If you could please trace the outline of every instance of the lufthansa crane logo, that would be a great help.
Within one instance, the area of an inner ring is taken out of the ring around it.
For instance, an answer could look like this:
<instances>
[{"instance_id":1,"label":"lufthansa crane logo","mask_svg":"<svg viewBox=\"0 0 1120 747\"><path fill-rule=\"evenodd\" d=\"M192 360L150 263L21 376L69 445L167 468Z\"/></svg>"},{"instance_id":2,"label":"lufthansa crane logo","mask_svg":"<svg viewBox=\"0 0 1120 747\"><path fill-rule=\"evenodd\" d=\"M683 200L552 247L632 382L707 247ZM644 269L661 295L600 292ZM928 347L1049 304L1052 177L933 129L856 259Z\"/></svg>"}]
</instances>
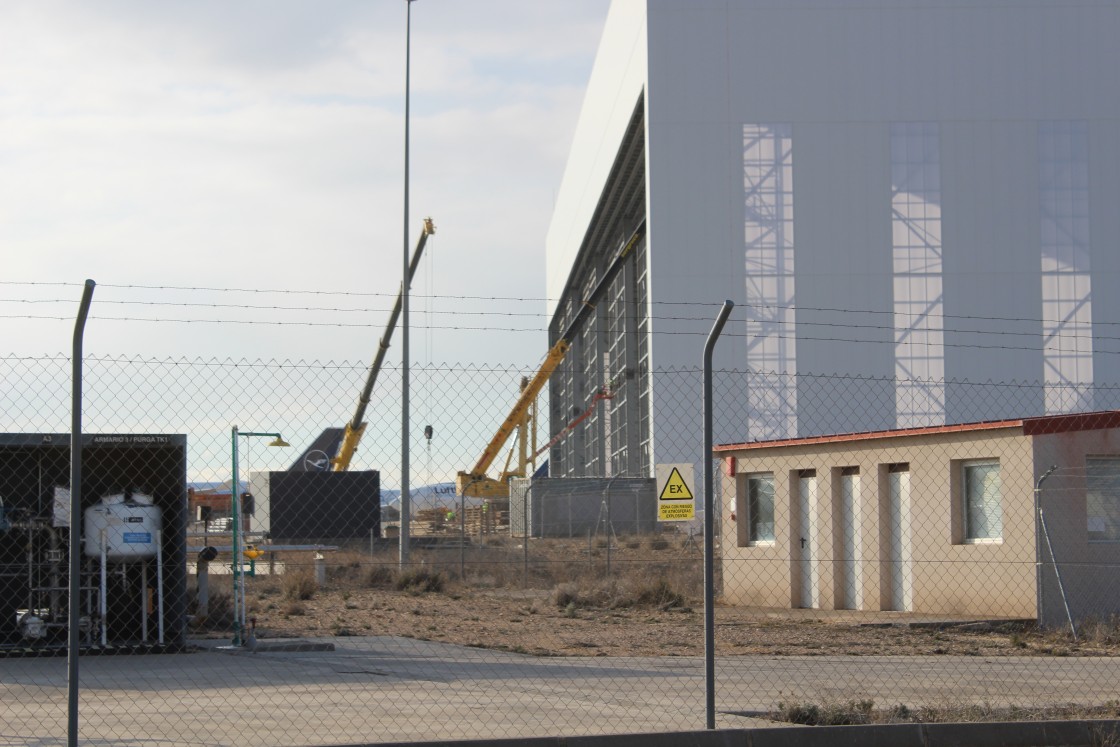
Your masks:
<instances>
[{"instance_id":1,"label":"lufthansa crane logo","mask_svg":"<svg viewBox=\"0 0 1120 747\"><path fill-rule=\"evenodd\" d=\"M312 450L305 455L304 463L306 471L328 471L330 467L330 459L325 452L318 450Z\"/></svg>"}]
</instances>

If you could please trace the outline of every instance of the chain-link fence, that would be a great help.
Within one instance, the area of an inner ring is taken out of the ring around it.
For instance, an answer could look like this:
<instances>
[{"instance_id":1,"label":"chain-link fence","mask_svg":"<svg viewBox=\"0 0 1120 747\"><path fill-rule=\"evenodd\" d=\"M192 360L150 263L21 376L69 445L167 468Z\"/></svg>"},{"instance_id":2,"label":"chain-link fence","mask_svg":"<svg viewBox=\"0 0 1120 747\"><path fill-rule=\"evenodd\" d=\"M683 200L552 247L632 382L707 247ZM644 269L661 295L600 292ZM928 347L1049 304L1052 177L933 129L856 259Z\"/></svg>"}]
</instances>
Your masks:
<instances>
[{"instance_id":1,"label":"chain-link fence","mask_svg":"<svg viewBox=\"0 0 1120 747\"><path fill-rule=\"evenodd\" d=\"M663 487L652 473L515 478L507 495L462 495L456 473L472 469L531 370L456 365L412 370L412 423L407 528L402 526L399 370L385 369L356 454L345 472L329 467L366 370L363 364L92 358L86 361L79 614L82 657L80 729L88 743L298 744L660 731L704 727L702 519L659 521ZM1005 420L848 434L820 426L811 437L755 440L747 372L717 371L716 554L716 694L719 726L756 724L776 713L792 718L903 718L930 710L1095 713L1115 707L1120 679L1120 419L1109 413L1015 419L1039 413L1003 403L1042 400L1030 385L978 385ZM69 358L0 357L0 743L61 743L67 732L66 648L69 613ZM893 420L882 382L799 376L799 402L828 403L875 423ZM549 437L568 425L527 422L524 453L501 454L489 472L543 466ZM698 392L653 403L693 433L700 418ZM699 371L653 372L655 393L699 380ZM700 442L667 460L698 467L688 491L701 498ZM585 428L618 431L608 418L586 418L565 429L565 439Z\"/></svg>"}]
</instances>

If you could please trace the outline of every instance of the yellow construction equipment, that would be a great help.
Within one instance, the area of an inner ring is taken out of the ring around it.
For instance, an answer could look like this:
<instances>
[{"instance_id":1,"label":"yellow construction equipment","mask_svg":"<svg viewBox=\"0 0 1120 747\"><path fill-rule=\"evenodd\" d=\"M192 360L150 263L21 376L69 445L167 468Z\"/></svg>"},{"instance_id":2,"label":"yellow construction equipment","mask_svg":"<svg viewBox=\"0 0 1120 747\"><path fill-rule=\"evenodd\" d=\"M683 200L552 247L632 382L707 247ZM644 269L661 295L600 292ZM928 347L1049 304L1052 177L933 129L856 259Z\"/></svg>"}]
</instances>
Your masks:
<instances>
[{"instance_id":1,"label":"yellow construction equipment","mask_svg":"<svg viewBox=\"0 0 1120 747\"><path fill-rule=\"evenodd\" d=\"M645 224L644 219L622 246L594 288L583 301L580 309L548 353L540 368L531 380L523 383L520 396L471 471L458 473L456 483L458 495L492 500L509 498L509 478L526 476L529 450L526 446L526 432L530 419L530 414L538 395L570 349L572 339L623 266L626 260L644 234ZM521 432L520 455L516 468L510 469L508 460L505 470L496 478L488 477L486 473L515 430Z\"/></svg>"},{"instance_id":2,"label":"yellow construction equipment","mask_svg":"<svg viewBox=\"0 0 1120 747\"><path fill-rule=\"evenodd\" d=\"M335 471L347 471L365 430L366 424L363 420L377 378L403 306L404 282L397 298L373 362L372 362L353 417L347 424L336 454L330 459L331 469ZM407 281L410 286L415 273L428 238L436 232L431 218L424 218L423 228L410 262Z\"/></svg>"}]
</instances>

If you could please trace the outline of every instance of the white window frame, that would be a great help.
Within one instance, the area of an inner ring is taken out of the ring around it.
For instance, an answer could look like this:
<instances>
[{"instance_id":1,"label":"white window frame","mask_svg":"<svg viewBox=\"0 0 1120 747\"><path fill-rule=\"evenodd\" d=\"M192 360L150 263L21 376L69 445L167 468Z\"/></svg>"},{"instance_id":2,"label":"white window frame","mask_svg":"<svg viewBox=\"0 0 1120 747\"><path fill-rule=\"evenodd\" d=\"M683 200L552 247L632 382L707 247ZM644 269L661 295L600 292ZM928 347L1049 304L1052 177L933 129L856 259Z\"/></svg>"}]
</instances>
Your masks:
<instances>
[{"instance_id":1,"label":"white window frame","mask_svg":"<svg viewBox=\"0 0 1120 747\"><path fill-rule=\"evenodd\" d=\"M746 476L746 503L747 534L748 546L766 546L776 544L776 531L774 518L775 508L774 474L770 472L765 473L751 473ZM764 524L758 520L764 513L756 508L754 497L753 486L761 483L769 483L770 534L768 537L762 536L757 529Z\"/></svg>"},{"instance_id":2,"label":"white window frame","mask_svg":"<svg viewBox=\"0 0 1120 747\"><path fill-rule=\"evenodd\" d=\"M1120 517L1120 455L1101 455L1086 457L1086 519L1087 541L1094 544L1120 543L1120 526L1116 526L1110 535L1107 530L1108 514L1095 516L1092 512L1090 494L1097 488L1105 487L1109 489L1107 494L1111 496L1113 525L1116 525L1115 517ZM1093 472L1093 464L1111 463L1114 467L1113 475L1109 476L1112 484L1107 486L1103 485L1099 482L1104 476ZM1100 519L1105 526L1104 530L1097 531L1092 528L1094 518Z\"/></svg>"},{"instance_id":3,"label":"white window frame","mask_svg":"<svg viewBox=\"0 0 1120 747\"><path fill-rule=\"evenodd\" d=\"M998 459L981 459L962 462L960 470L962 534L962 543L967 544L998 544L1003 542L1002 485L1001 465ZM996 478L996 507L999 532L997 536L981 537L975 536L975 531L970 520L970 507L969 476L972 469L982 467L993 467L997 467Z\"/></svg>"}]
</instances>

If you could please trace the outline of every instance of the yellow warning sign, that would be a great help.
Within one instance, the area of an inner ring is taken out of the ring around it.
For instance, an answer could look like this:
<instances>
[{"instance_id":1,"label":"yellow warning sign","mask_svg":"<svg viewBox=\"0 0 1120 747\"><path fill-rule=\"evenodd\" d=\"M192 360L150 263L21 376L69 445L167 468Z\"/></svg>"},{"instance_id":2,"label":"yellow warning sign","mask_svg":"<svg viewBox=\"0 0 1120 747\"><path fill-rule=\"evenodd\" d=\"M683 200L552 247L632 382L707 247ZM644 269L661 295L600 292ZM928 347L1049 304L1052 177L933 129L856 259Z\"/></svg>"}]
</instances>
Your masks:
<instances>
[{"instance_id":1,"label":"yellow warning sign","mask_svg":"<svg viewBox=\"0 0 1120 747\"><path fill-rule=\"evenodd\" d=\"M688 503L665 503L659 504L659 515L658 517L660 521L687 521L695 518L694 504L690 502Z\"/></svg>"},{"instance_id":2,"label":"yellow warning sign","mask_svg":"<svg viewBox=\"0 0 1120 747\"><path fill-rule=\"evenodd\" d=\"M694 495L689 485L693 475L692 464L660 464L656 467L658 491L658 521L687 521L695 518Z\"/></svg>"},{"instance_id":3,"label":"yellow warning sign","mask_svg":"<svg viewBox=\"0 0 1120 747\"><path fill-rule=\"evenodd\" d=\"M670 501L693 500L693 496L687 484L686 484L677 467L673 467L668 479L665 483L659 496L659 500L664 501Z\"/></svg>"}]
</instances>

